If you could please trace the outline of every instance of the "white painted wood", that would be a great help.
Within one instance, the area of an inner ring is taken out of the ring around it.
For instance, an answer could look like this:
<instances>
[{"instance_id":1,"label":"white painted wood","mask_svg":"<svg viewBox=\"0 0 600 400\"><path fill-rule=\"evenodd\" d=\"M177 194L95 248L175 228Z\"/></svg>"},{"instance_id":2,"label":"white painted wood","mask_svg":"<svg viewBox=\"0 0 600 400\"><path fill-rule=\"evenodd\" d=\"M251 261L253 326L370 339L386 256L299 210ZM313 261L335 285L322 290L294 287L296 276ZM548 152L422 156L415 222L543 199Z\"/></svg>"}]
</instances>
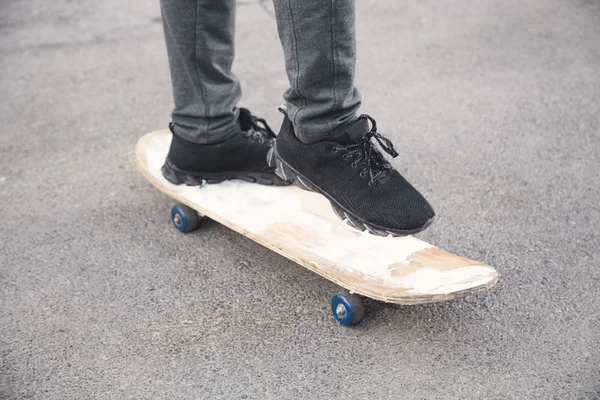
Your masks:
<instances>
[{"instance_id":1,"label":"white painted wood","mask_svg":"<svg viewBox=\"0 0 600 400\"><path fill-rule=\"evenodd\" d=\"M411 304L446 300L494 286L499 274L490 266L448 253L412 236L383 238L355 230L338 219L323 196L294 187L272 187L238 181L228 181L218 184L195 187L171 184L162 176L161 169L169 147L171 135L167 130L150 133L141 138L136 147L136 162L143 175L161 191L207 216L243 234L348 289L369 297L394 303Z\"/></svg>"}]
</instances>

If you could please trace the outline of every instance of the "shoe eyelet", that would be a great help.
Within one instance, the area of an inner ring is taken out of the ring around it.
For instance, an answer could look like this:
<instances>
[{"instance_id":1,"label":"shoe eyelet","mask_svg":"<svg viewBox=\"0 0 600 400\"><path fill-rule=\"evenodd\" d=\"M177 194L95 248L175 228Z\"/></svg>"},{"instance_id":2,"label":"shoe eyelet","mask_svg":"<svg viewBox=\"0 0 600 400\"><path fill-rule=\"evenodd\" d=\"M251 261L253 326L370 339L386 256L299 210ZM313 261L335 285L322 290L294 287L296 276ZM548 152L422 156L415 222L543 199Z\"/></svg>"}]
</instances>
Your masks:
<instances>
[{"instance_id":1,"label":"shoe eyelet","mask_svg":"<svg viewBox=\"0 0 600 400\"><path fill-rule=\"evenodd\" d=\"M354 161L351 165L352 168L356 168L358 165L359 164L355 162Z\"/></svg>"},{"instance_id":2,"label":"shoe eyelet","mask_svg":"<svg viewBox=\"0 0 600 400\"><path fill-rule=\"evenodd\" d=\"M361 171L359 175L360 177L364 177L363 178L367 176L367 174L363 171Z\"/></svg>"},{"instance_id":3,"label":"shoe eyelet","mask_svg":"<svg viewBox=\"0 0 600 400\"><path fill-rule=\"evenodd\" d=\"M345 154L341 157L346 160L350 158L351 156L349 154Z\"/></svg>"},{"instance_id":4,"label":"shoe eyelet","mask_svg":"<svg viewBox=\"0 0 600 400\"><path fill-rule=\"evenodd\" d=\"M332 150L333 153L335 153L339 151L339 148L335 147L333 147Z\"/></svg>"}]
</instances>

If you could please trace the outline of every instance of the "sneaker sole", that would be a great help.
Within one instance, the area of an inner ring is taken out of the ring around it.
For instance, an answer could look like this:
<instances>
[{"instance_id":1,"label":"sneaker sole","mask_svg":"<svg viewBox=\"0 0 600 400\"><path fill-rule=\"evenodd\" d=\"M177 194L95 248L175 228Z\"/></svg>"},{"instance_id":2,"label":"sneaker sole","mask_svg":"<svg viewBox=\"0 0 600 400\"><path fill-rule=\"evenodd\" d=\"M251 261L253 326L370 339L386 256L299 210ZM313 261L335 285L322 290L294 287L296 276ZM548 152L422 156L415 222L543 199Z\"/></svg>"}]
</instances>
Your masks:
<instances>
[{"instance_id":1,"label":"sneaker sole","mask_svg":"<svg viewBox=\"0 0 600 400\"><path fill-rule=\"evenodd\" d=\"M242 171L232 171L211 173L209 172L193 172L182 170L176 167L167 159L161 170L164 177L170 182L177 185L182 184L189 186L203 186L206 184L212 184L235 179L247 182L265 185L286 186L290 183L280 179L280 177L272 173L266 173Z\"/></svg>"},{"instance_id":2,"label":"sneaker sole","mask_svg":"<svg viewBox=\"0 0 600 400\"><path fill-rule=\"evenodd\" d=\"M329 200L333 210L337 217L344 221L350 226L360 231L367 231L371 234L383 237L390 235L395 236L404 236L418 233L424 230L432 224L435 219L435 216L429 220L420 228L409 230L392 229L379 226L366 221L345 208L332 198L328 194L302 175L280 158L275 149L276 148L272 148L267 155L268 166L275 167L275 173L283 180L288 181L305 190L315 192L324 196Z\"/></svg>"}]
</instances>

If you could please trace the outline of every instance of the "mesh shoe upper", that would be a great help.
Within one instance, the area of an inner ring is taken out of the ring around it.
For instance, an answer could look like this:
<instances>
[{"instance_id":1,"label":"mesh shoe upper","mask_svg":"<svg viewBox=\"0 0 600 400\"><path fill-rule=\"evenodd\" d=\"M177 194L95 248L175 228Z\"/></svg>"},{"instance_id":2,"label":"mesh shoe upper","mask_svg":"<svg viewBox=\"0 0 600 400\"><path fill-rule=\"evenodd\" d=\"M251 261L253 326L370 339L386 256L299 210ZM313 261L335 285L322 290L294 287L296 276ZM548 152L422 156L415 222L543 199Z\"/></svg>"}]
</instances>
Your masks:
<instances>
[{"instance_id":1,"label":"mesh shoe upper","mask_svg":"<svg viewBox=\"0 0 600 400\"><path fill-rule=\"evenodd\" d=\"M275 145L278 156L292 168L319 188L321 192L358 218L384 229L412 231L424 227L435 215L433 208L419 192L397 171L391 166L374 146L370 139L377 140L383 148L390 149L394 153L392 144L376 132L375 126L358 140L354 134L345 134L343 130L333 135L330 140L306 144L296 138L291 122L285 117ZM360 119L371 118L365 116L360 118L358 123L365 123Z\"/></svg>"},{"instance_id":2,"label":"mesh shoe upper","mask_svg":"<svg viewBox=\"0 0 600 400\"><path fill-rule=\"evenodd\" d=\"M233 135L223 141L210 144L199 144L188 141L174 134L169 153L168 160L179 169L187 171L215 172L234 171L272 172L273 168L269 167L266 161L266 155L272 146L275 135L264 121L251 115L250 111L240 108L240 132Z\"/></svg>"}]
</instances>

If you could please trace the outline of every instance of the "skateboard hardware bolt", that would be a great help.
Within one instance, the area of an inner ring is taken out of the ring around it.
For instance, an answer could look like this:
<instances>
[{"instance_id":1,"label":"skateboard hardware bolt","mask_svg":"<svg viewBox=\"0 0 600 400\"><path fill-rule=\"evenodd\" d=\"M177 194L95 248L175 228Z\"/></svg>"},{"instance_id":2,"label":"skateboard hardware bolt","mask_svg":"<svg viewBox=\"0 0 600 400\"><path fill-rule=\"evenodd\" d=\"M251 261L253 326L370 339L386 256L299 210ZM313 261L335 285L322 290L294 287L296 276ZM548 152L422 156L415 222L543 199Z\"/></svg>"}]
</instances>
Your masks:
<instances>
[{"instance_id":1,"label":"skateboard hardware bolt","mask_svg":"<svg viewBox=\"0 0 600 400\"><path fill-rule=\"evenodd\" d=\"M342 304L338 304L336 307L336 313L338 317L342 318L346 317L347 313L346 307Z\"/></svg>"},{"instance_id":2,"label":"skateboard hardware bolt","mask_svg":"<svg viewBox=\"0 0 600 400\"><path fill-rule=\"evenodd\" d=\"M175 214L173 220L174 218L174 223L178 226L180 226L182 222L181 217L179 214Z\"/></svg>"}]
</instances>

